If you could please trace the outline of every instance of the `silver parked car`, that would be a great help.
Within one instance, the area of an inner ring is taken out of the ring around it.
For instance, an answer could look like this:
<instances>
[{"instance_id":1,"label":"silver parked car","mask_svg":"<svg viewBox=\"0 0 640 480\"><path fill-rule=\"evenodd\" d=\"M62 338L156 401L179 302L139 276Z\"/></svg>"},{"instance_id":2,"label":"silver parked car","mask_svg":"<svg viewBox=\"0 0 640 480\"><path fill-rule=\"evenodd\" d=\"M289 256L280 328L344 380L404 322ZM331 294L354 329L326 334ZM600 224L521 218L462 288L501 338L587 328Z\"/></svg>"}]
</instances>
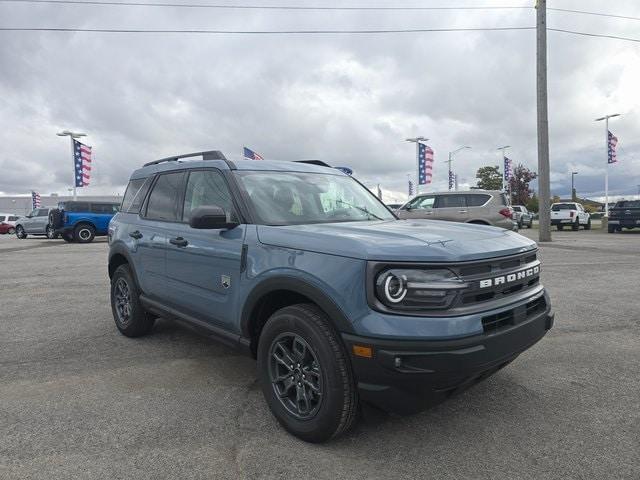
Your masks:
<instances>
[{"instance_id":1,"label":"silver parked car","mask_svg":"<svg viewBox=\"0 0 640 480\"><path fill-rule=\"evenodd\" d=\"M51 239L59 237L58 236L49 221L49 215L53 207L41 207L35 209L27 215L19 218L15 224L15 233L18 238L23 239L27 237L27 235L44 235Z\"/></svg>"},{"instance_id":2,"label":"silver parked car","mask_svg":"<svg viewBox=\"0 0 640 480\"><path fill-rule=\"evenodd\" d=\"M525 206L521 205L512 206L514 213L513 219L517 222L518 228L522 228L525 226L532 229L533 215Z\"/></svg>"},{"instance_id":3,"label":"silver parked car","mask_svg":"<svg viewBox=\"0 0 640 480\"><path fill-rule=\"evenodd\" d=\"M450 192L420 194L412 199L395 212L402 219L434 219L496 226L511 230L517 230L517 224L513 219L513 211L509 203L508 196L502 191L472 190L463 192L456 191Z\"/></svg>"}]
</instances>

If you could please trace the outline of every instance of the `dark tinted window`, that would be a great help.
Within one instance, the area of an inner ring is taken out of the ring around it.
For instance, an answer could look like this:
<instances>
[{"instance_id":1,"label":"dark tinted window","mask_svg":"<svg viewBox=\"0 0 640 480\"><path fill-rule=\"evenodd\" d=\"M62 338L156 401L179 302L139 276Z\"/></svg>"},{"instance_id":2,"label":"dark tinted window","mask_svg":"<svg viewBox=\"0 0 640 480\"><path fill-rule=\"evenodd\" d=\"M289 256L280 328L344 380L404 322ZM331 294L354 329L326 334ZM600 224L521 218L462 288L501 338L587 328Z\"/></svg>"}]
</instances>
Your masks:
<instances>
[{"instance_id":1,"label":"dark tinted window","mask_svg":"<svg viewBox=\"0 0 640 480\"><path fill-rule=\"evenodd\" d=\"M141 207L149 188L151 182L150 178L144 178L140 179L134 179L130 181L125 193L121 207L121 211L132 213L139 213Z\"/></svg>"},{"instance_id":2,"label":"dark tinted window","mask_svg":"<svg viewBox=\"0 0 640 480\"><path fill-rule=\"evenodd\" d=\"M466 202L467 206L471 207L475 207L484 205L488 201L489 201L491 197L485 194L470 194L466 196Z\"/></svg>"},{"instance_id":3,"label":"dark tinted window","mask_svg":"<svg viewBox=\"0 0 640 480\"><path fill-rule=\"evenodd\" d=\"M2 215L0 215L0 222L2 222L8 219L6 218L8 217L6 217Z\"/></svg>"},{"instance_id":4,"label":"dark tinted window","mask_svg":"<svg viewBox=\"0 0 640 480\"><path fill-rule=\"evenodd\" d=\"M436 202L436 208L443 208L464 207L466 206L465 195L439 195Z\"/></svg>"},{"instance_id":5,"label":"dark tinted window","mask_svg":"<svg viewBox=\"0 0 640 480\"><path fill-rule=\"evenodd\" d=\"M616 203L615 208L640 208L640 200L634 200L630 201L620 201ZM8 219L11 220L11 217Z\"/></svg>"},{"instance_id":6,"label":"dark tinted window","mask_svg":"<svg viewBox=\"0 0 640 480\"><path fill-rule=\"evenodd\" d=\"M561 203L563 204L554 204L552 207L552 211L569 210L576 210L576 206L573 204L565 203Z\"/></svg>"},{"instance_id":7,"label":"dark tinted window","mask_svg":"<svg viewBox=\"0 0 640 480\"><path fill-rule=\"evenodd\" d=\"M183 176L182 172L163 174L159 176L153 188L149 197L146 213L147 218L160 220L173 221L177 220L177 213L178 193L180 189Z\"/></svg>"},{"instance_id":8,"label":"dark tinted window","mask_svg":"<svg viewBox=\"0 0 640 480\"><path fill-rule=\"evenodd\" d=\"M15 221L20 217L16 216L9 216L7 220L10 221Z\"/></svg>"},{"instance_id":9,"label":"dark tinted window","mask_svg":"<svg viewBox=\"0 0 640 480\"><path fill-rule=\"evenodd\" d=\"M90 211L90 204L87 202L67 202L63 204L63 209L67 212L86 212Z\"/></svg>"},{"instance_id":10,"label":"dark tinted window","mask_svg":"<svg viewBox=\"0 0 640 480\"><path fill-rule=\"evenodd\" d=\"M47 208L41 208L37 210L36 215L36 216L40 217L44 217L48 216L49 212L49 209Z\"/></svg>"},{"instance_id":11,"label":"dark tinted window","mask_svg":"<svg viewBox=\"0 0 640 480\"><path fill-rule=\"evenodd\" d=\"M198 207L207 206L217 206L223 208L227 214L233 217L233 206L230 192L223 177L218 171L212 170L196 170L190 172L185 194L183 213L183 221L188 222L192 211Z\"/></svg>"},{"instance_id":12,"label":"dark tinted window","mask_svg":"<svg viewBox=\"0 0 640 480\"><path fill-rule=\"evenodd\" d=\"M116 204L103 204L98 203L94 204L91 204L91 212L95 213L110 214L116 213L118 210L118 205Z\"/></svg>"}]
</instances>

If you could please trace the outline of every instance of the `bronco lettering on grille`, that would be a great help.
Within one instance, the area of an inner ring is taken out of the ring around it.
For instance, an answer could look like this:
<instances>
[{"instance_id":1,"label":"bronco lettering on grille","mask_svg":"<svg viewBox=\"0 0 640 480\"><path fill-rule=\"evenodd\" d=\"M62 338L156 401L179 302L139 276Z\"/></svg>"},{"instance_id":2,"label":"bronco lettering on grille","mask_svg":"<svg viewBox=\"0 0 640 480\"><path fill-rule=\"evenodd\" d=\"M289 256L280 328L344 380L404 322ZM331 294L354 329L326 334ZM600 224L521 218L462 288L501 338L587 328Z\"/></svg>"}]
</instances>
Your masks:
<instances>
[{"instance_id":1,"label":"bronco lettering on grille","mask_svg":"<svg viewBox=\"0 0 640 480\"><path fill-rule=\"evenodd\" d=\"M480 288L485 288L510 283L515 281L522 280L540 273L540 269L539 265L534 267L530 268L514 273L508 275L500 276L488 279L480 280L479 284Z\"/></svg>"}]
</instances>

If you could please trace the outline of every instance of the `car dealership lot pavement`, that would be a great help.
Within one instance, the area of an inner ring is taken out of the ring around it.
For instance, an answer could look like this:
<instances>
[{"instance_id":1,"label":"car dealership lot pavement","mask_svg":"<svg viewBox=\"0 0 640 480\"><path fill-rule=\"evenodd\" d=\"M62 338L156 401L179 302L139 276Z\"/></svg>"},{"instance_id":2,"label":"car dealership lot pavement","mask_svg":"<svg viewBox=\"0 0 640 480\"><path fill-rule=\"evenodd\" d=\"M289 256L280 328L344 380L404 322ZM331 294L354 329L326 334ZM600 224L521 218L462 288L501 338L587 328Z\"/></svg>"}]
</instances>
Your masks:
<instances>
[{"instance_id":1,"label":"car dealership lot pavement","mask_svg":"<svg viewBox=\"0 0 640 480\"><path fill-rule=\"evenodd\" d=\"M556 314L556 327L539 343L506 368L470 390L429 411L410 417L392 417L372 412L345 437L323 445L307 445L284 432L270 414L257 385L254 361L183 327L160 320L150 336L132 340L117 333L111 317L106 261L107 245L103 238L87 245L0 236L0 478L329 478L638 478L640 438L640 231L610 235L596 230L587 232L553 232L554 243L542 246L543 280L550 292ZM522 232L533 239L537 230Z\"/></svg>"}]
</instances>

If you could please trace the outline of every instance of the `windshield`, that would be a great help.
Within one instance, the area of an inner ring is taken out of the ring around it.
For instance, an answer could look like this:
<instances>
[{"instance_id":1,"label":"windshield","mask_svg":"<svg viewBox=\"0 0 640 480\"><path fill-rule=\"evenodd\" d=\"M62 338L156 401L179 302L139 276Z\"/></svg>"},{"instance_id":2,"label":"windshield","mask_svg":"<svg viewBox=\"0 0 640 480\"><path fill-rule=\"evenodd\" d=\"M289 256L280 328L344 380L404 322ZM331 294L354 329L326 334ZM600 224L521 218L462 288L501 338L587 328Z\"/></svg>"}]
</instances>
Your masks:
<instances>
[{"instance_id":1,"label":"windshield","mask_svg":"<svg viewBox=\"0 0 640 480\"><path fill-rule=\"evenodd\" d=\"M349 176L314 173L259 171L236 171L235 175L248 194L259 222L268 225L286 225L379 220L390 220L395 218L383 204L370 192Z\"/></svg>"}]
</instances>

